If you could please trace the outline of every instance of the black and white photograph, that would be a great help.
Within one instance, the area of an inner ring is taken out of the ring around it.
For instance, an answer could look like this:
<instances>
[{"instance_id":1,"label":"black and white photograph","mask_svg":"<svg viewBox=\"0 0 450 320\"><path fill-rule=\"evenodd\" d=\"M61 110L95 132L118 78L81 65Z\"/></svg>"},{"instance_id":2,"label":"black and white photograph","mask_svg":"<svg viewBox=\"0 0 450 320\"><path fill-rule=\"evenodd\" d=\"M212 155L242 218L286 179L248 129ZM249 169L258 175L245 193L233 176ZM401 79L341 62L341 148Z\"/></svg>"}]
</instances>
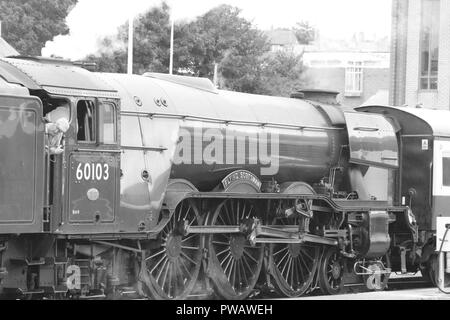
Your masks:
<instances>
[{"instance_id":1,"label":"black and white photograph","mask_svg":"<svg viewBox=\"0 0 450 320\"><path fill-rule=\"evenodd\" d=\"M0 0L0 300L126 301L148 311L155 307L172 317L219 318L254 315L275 317L288 311L279 302L297 308L314 302L318 311L332 301L400 301L450 300L450 73L450 0Z\"/></svg>"}]
</instances>

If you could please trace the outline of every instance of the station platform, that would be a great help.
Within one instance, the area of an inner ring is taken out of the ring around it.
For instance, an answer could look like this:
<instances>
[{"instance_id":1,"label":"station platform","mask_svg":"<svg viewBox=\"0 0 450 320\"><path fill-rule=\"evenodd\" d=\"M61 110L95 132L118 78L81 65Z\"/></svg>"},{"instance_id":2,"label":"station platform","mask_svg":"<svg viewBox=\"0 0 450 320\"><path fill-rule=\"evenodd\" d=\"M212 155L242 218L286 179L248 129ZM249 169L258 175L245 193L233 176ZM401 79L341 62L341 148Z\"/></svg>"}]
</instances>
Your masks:
<instances>
[{"instance_id":1,"label":"station platform","mask_svg":"<svg viewBox=\"0 0 450 320\"><path fill-rule=\"evenodd\" d=\"M365 292L363 293L351 293L340 295L330 296L326 296L304 297L300 300L450 300L450 294L446 294L441 292L436 288L422 288L420 289L409 289L390 291ZM447 291L450 291L450 288L446 288Z\"/></svg>"}]
</instances>

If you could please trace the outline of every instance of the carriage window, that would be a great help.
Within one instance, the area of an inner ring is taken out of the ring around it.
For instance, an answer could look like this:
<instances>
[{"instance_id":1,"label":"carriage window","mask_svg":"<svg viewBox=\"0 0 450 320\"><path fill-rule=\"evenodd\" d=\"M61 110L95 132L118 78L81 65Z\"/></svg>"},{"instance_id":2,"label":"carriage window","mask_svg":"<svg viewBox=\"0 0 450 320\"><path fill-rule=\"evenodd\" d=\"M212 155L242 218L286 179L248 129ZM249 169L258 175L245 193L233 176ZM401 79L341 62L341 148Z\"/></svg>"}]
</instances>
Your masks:
<instances>
[{"instance_id":1,"label":"carriage window","mask_svg":"<svg viewBox=\"0 0 450 320\"><path fill-rule=\"evenodd\" d=\"M450 186L450 158L448 157L443 157L443 186Z\"/></svg>"},{"instance_id":2,"label":"carriage window","mask_svg":"<svg viewBox=\"0 0 450 320\"><path fill-rule=\"evenodd\" d=\"M113 105L108 103L100 104L99 109L99 122L100 126L99 135L99 142L106 144L115 144L117 140L116 133L115 109Z\"/></svg>"},{"instance_id":3,"label":"carriage window","mask_svg":"<svg viewBox=\"0 0 450 320\"><path fill-rule=\"evenodd\" d=\"M78 129L77 138L79 142L95 142L95 105L93 101L84 100L78 102L77 107L77 113Z\"/></svg>"}]
</instances>

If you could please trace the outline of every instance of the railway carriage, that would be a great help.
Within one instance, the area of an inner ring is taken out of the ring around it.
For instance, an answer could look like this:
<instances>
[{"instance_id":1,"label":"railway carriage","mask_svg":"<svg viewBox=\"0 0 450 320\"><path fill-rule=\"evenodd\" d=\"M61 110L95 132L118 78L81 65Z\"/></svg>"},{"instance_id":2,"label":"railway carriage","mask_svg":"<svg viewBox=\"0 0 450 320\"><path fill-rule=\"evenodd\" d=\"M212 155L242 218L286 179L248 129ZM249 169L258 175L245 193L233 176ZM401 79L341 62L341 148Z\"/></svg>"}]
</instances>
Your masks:
<instances>
[{"instance_id":1,"label":"railway carriage","mask_svg":"<svg viewBox=\"0 0 450 320\"><path fill-rule=\"evenodd\" d=\"M151 73L135 75L93 73L64 61L25 57L0 59L0 186L1 292L4 297L56 297L89 298L145 296L157 299L178 299L215 295L228 299L245 299L256 289L271 290L288 297L299 296L318 288L328 295L341 292L345 282L364 282L370 289L379 290L385 287L391 271L415 272L423 268L433 271L433 216L445 214L440 191L445 192L446 178L435 188L419 183L410 175L433 162L433 175L446 172L445 152L416 159L416 145L406 143L413 120L402 118L402 108L367 107L359 111L347 110L335 102L336 93L311 90L295 93L291 98L269 97L217 90L209 80ZM62 106L68 106L70 127L64 136L64 152L58 156L47 151L46 114ZM435 131L424 125L411 135L436 136ZM423 119L436 117L433 112L423 110ZM425 207L430 193L434 196L432 207ZM434 149L438 149L446 144L435 138ZM432 138L421 146L433 147Z\"/></svg>"}]
</instances>

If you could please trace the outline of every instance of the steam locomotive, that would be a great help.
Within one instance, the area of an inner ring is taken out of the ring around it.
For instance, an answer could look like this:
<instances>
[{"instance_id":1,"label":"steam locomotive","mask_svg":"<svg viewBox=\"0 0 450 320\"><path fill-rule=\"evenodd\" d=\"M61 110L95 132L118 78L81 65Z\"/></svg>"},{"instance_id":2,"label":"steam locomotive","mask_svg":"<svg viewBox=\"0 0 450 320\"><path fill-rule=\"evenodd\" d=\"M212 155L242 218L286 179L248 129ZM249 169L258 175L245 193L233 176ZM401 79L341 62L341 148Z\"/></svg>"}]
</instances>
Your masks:
<instances>
[{"instance_id":1,"label":"steam locomotive","mask_svg":"<svg viewBox=\"0 0 450 320\"><path fill-rule=\"evenodd\" d=\"M345 283L362 282L371 290L384 290L391 272L413 273L420 271L433 280L437 271L434 241L435 217L448 215L446 208L450 193L450 148L449 113L445 111L375 106L347 110L336 102L336 93L314 90L304 90L293 94L291 98L270 97L217 90L208 79L150 73L139 75L93 73L66 61L26 57L0 58L0 292L4 298L66 297L83 299L145 296L156 299L180 299L214 295L226 299L245 299L256 289L272 290L285 297L297 297L318 288L329 295L342 292ZM45 115L63 105L68 106L69 128L64 134L63 154L48 153Z\"/></svg>"}]
</instances>

